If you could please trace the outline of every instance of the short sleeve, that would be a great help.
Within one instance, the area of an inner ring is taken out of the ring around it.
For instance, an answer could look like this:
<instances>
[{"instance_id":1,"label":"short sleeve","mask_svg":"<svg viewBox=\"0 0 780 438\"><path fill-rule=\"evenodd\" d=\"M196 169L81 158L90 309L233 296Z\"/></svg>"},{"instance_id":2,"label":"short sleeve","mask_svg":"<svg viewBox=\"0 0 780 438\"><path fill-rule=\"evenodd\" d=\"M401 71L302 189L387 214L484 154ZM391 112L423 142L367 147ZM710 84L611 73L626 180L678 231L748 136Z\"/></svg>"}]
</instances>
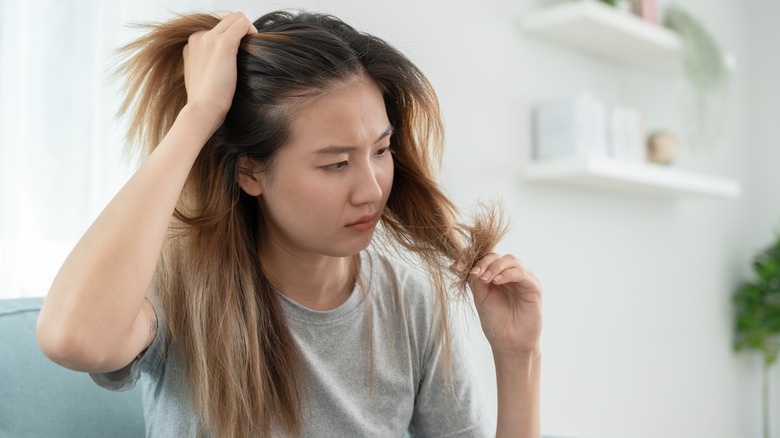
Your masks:
<instances>
[{"instance_id":1,"label":"short sleeve","mask_svg":"<svg viewBox=\"0 0 780 438\"><path fill-rule=\"evenodd\" d=\"M485 437L490 436L488 421L467 360L462 353L463 349L458 341L453 338L452 345L452 379L450 385L445 381L444 356L441 346L432 351L425 366L415 402L415 407L409 429L410 435L414 437Z\"/></svg>"},{"instance_id":2,"label":"short sleeve","mask_svg":"<svg viewBox=\"0 0 780 438\"><path fill-rule=\"evenodd\" d=\"M104 373L91 373L89 374L93 381L103 388L114 391L126 391L134 388L141 376L142 371L153 374L161 374L164 363L163 357L168 337L167 326L163 311L157 300L153 296L151 302L157 317L157 328L155 336L151 344L132 361L124 367L115 371Z\"/></svg>"}]
</instances>

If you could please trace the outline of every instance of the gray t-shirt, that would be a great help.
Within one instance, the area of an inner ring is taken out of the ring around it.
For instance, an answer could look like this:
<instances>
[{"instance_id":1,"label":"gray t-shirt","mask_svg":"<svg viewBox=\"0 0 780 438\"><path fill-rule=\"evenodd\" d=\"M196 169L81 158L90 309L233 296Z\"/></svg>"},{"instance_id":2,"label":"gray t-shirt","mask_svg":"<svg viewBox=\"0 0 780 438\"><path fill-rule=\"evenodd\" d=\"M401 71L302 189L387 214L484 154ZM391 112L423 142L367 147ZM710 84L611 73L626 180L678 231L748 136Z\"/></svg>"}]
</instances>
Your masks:
<instances>
[{"instance_id":1,"label":"gray t-shirt","mask_svg":"<svg viewBox=\"0 0 780 438\"><path fill-rule=\"evenodd\" d=\"M331 311L314 311L299 305L279 294L290 330L300 350L306 381L306 395L302 415L303 437L402 437L407 430L411 436L437 437L483 437L489 435L485 416L467 363L457 342L453 340L452 385L445 384L442 352L433 342L433 302L428 284L418 272L368 249L361 254L361 280L345 303ZM147 437L195 437L195 418L190 401L181 352L173 344L162 358L162 346L169 340L163 312L155 303L159 324L157 335L148 349L125 368L109 373L90 375L99 386L116 391L130 389L140 380L143 391ZM370 367L370 351L373 351L373 374Z\"/></svg>"}]
</instances>

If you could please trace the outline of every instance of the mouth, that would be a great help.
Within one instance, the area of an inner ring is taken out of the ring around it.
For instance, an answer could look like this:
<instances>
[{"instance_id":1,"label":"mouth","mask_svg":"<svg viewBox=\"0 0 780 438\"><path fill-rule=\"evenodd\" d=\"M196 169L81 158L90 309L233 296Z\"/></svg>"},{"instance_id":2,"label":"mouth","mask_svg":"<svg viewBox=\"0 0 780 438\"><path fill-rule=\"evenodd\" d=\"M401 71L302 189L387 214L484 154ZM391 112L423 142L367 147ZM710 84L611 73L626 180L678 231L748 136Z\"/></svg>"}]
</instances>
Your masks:
<instances>
[{"instance_id":1,"label":"mouth","mask_svg":"<svg viewBox=\"0 0 780 438\"><path fill-rule=\"evenodd\" d=\"M352 223L346 225L347 228L356 229L354 230L364 231L372 228L376 224L378 217L377 213L372 215L368 215L362 216Z\"/></svg>"}]
</instances>

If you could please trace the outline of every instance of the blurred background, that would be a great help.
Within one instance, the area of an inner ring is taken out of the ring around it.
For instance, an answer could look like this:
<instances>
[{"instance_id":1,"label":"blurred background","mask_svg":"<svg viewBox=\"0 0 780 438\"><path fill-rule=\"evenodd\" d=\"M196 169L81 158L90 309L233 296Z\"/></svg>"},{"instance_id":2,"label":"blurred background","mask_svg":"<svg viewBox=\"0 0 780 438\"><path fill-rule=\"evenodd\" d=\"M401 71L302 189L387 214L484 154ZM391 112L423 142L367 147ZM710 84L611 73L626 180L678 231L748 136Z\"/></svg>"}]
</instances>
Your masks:
<instances>
[{"instance_id":1,"label":"blurred background","mask_svg":"<svg viewBox=\"0 0 780 438\"><path fill-rule=\"evenodd\" d=\"M752 280L752 257L772 242L780 228L780 126L777 122L780 97L780 1L685 0L654 2L560 2L533 0L358 0L242 1L155 0L109 1L0 0L0 299L45 295L56 271L77 240L131 173L133 165L122 157L123 122L114 117L122 86L111 78L115 49L139 34L128 23L165 20L180 12L242 10L252 19L277 8L305 8L334 14L356 27L385 39L403 51L425 72L440 96L448 141L440 182L465 213L480 199L502 198L512 217L512 229L499 251L514 253L540 277L546 298L543 343L542 425L544 434L576 438L617 437L757 437L762 436L762 356L733 352L735 311L732 297L742 283ZM495 416L495 383L491 354L476 325L470 324L470 354L488 410ZM769 369L769 411L773 437L780 437L780 375L775 365ZM652 133L661 134L668 157L647 165L644 149Z\"/></svg>"}]
</instances>

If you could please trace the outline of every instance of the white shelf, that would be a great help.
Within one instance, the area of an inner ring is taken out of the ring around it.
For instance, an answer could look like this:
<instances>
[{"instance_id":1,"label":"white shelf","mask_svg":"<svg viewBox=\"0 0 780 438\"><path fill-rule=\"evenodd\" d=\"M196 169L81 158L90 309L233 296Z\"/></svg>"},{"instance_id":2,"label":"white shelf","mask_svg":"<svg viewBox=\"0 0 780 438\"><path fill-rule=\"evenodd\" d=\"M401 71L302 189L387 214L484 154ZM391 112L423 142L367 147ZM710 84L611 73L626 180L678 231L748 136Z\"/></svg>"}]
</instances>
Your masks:
<instances>
[{"instance_id":1,"label":"white shelf","mask_svg":"<svg viewBox=\"0 0 780 438\"><path fill-rule=\"evenodd\" d=\"M606 191L612 191L636 194L672 197L691 195L725 198L737 198L740 194L740 184L735 180L729 178L717 177L654 164L625 162L607 159L582 159L530 162L525 171L526 181L574 187L581 187Z\"/></svg>"},{"instance_id":2,"label":"white shelf","mask_svg":"<svg viewBox=\"0 0 780 438\"><path fill-rule=\"evenodd\" d=\"M546 7L528 16L524 21L523 26L528 33L545 37L558 42L573 46L604 57L631 65L664 73L678 73L681 69L681 42L676 33L662 26L648 22L634 15L593 0L581 0L574 2L565 2Z\"/></svg>"}]
</instances>

